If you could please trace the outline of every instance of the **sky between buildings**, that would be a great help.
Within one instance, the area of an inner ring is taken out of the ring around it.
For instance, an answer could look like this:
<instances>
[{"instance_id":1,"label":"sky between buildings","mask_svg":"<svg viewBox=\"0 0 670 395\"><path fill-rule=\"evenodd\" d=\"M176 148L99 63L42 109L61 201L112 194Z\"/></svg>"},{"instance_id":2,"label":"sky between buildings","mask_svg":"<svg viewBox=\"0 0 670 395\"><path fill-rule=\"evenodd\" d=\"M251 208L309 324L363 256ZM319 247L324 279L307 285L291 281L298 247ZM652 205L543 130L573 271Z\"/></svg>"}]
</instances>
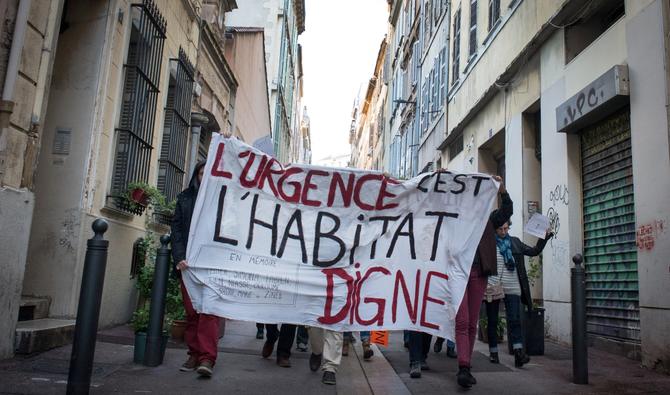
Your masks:
<instances>
[{"instance_id":1,"label":"sky between buildings","mask_svg":"<svg viewBox=\"0 0 670 395\"><path fill-rule=\"evenodd\" d=\"M353 103L362 88L372 76L379 47L386 33L388 16L386 0L306 0L306 28L300 39L303 49L304 87L304 100L311 123L311 135L314 165L322 163L324 158L341 156L350 153L348 139Z\"/></svg>"}]
</instances>

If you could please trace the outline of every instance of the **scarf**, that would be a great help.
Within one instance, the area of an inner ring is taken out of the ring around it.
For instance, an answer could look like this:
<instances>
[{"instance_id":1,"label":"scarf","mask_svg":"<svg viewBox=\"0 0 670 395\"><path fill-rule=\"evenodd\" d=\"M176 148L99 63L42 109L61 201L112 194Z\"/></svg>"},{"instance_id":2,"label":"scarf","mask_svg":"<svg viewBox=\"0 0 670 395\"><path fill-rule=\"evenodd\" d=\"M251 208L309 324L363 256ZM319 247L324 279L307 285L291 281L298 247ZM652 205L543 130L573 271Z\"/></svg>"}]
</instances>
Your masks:
<instances>
[{"instance_id":1,"label":"scarf","mask_svg":"<svg viewBox=\"0 0 670 395\"><path fill-rule=\"evenodd\" d=\"M506 238L500 238L496 233L496 243L499 250L504 260L505 266L508 270L513 271L515 268L515 261L513 257L511 245L511 240L509 236L504 237Z\"/></svg>"}]
</instances>

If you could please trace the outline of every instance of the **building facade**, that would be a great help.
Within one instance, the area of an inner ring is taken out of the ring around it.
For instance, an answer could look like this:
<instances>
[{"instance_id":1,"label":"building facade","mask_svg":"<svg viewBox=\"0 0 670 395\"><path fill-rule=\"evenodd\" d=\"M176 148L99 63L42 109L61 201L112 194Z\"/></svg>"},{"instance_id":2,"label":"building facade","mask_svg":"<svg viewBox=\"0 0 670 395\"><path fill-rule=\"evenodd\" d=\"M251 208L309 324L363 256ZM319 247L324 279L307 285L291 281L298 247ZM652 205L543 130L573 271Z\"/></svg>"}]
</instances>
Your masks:
<instances>
[{"instance_id":1,"label":"building facade","mask_svg":"<svg viewBox=\"0 0 670 395\"><path fill-rule=\"evenodd\" d=\"M272 137L275 157L283 163L291 162L292 157L292 139L299 135L295 132L299 127L299 121L295 119L299 109L297 105L298 85L298 78L301 72L298 37L305 29L305 13L304 0L251 0L239 3L239 8L228 15L228 23L230 27L251 28L263 28L265 35L265 49L268 80L272 129Z\"/></svg>"},{"instance_id":2,"label":"building facade","mask_svg":"<svg viewBox=\"0 0 670 395\"><path fill-rule=\"evenodd\" d=\"M574 254L583 254L587 275L587 309L589 338L594 345L641 360L648 367L670 371L670 342L665 334L670 324L667 258L670 254L669 215L670 179L664 175L670 172L668 93L669 2L660 0L557 1L501 0L389 1L390 10L386 72L388 128L382 167L397 177L406 178L435 168L502 175L515 205L512 234L534 244L535 239L523 233L523 226L536 211L549 217L556 236L547 246L541 257L525 262L534 274L533 298L545 309L545 331L555 340L571 342L570 270Z\"/></svg>"},{"instance_id":3,"label":"building facade","mask_svg":"<svg viewBox=\"0 0 670 395\"><path fill-rule=\"evenodd\" d=\"M2 326L1 356L9 356L14 350L14 333L27 328L72 328L76 314L87 239L92 236L91 223L101 217L110 224L105 236L110 246L108 255L100 318L100 327L127 322L137 302L135 277L139 269L137 242L151 234L169 233L169 218L130 203L128 185L139 182L154 187L170 201L188 184L195 161L205 158L209 136L215 132L231 134L235 131L235 99L238 83L224 56L224 14L237 6L234 0L207 1L117 0L93 2L91 1L20 1L15 8L5 1L7 17L21 27L12 36L12 52L4 58L13 91L3 97L2 161L1 216L3 256L8 257L8 277L3 276L2 313L8 318Z\"/></svg>"}]
</instances>

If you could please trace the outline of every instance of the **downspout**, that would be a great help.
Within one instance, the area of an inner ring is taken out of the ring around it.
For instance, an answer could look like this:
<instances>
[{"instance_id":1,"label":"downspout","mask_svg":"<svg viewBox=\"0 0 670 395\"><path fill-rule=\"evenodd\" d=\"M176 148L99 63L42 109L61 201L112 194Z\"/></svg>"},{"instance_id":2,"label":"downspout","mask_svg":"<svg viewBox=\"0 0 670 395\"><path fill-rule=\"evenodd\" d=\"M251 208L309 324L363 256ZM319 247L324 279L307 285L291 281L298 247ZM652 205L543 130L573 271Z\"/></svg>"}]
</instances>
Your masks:
<instances>
[{"instance_id":1,"label":"downspout","mask_svg":"<svg viewBox=\"0 0 670 395\"><path fill-rule=\"evenodd\" d=\"M21 53L23 49L29 11L30 10L31 0L20 0L15 23L15 24L7 70L2 96L2 100L3 102L12 100L20 62Z\"/></svg>"},{"instance_id":2,"label":"downspout","mask_svg":"<svg viewBox=\"0 0 670 395\"><path fill-rule=\"evenodd\" d=\"M7 68L0 105L0 185L4 176L4 165L7 147L7 142L5 132L9 125L11 116L15 103L13 102L14 90L17 78L21 55L23 49L29 11L30 10L31 0L20 0L17 12Z\"/></svg>"}]
</instances>

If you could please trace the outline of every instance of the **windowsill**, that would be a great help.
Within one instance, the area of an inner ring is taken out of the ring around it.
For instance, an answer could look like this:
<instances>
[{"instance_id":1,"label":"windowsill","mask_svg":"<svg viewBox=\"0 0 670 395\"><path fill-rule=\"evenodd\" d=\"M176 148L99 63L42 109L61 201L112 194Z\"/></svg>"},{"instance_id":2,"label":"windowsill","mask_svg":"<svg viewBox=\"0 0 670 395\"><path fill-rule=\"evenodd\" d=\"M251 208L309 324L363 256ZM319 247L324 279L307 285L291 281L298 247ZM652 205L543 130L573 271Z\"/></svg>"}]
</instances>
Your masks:
<instances>
[{"instance_id":1,"label":"windowsill","mask_svg":"<svg viewBox=\"0 0 670 395\"><path fill-rule=\"evenodd\" d=\"M99 210L103 213L108 215L119 219L132 220L135 216L135 215L119 209L114 206L113 203L108 202Z\"/></svg>"},{"instance_id":2,"label":"windowsill","mask_svg":"<svg viewBox=\"0 0 670 395\"><path fill-rule=\"evenodd\" d=\"M492 38L496 36L498 32L498 28L502 25L501 18L499 17L490 29L484 41L483 40L483 45L487 45Z\"/></svg>"}]
</instances>

